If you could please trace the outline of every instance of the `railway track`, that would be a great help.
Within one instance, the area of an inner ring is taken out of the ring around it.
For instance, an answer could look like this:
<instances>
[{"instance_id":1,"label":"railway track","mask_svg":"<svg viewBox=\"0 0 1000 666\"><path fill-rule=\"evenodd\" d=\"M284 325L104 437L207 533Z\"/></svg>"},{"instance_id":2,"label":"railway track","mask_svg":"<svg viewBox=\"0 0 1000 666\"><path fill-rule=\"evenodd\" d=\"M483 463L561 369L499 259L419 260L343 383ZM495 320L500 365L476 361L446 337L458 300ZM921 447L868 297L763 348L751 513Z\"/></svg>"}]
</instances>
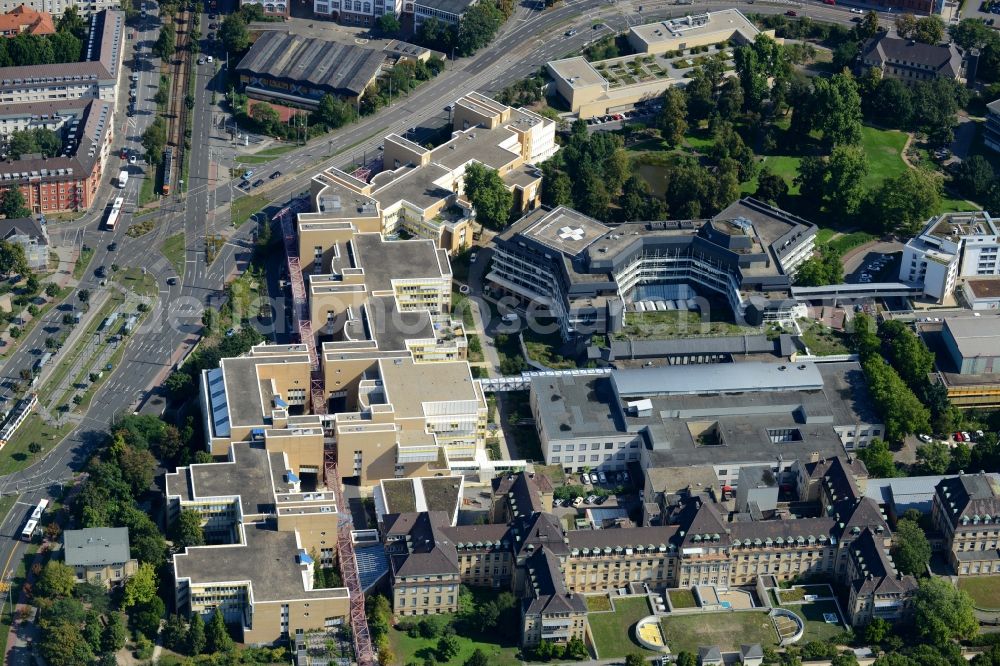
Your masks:
<instances>
[{"instance_id":1,"label":"railway track","mask_svg":"<svg viewBox=\"0 0 1000 666\"><path fill-rule=\"evenodd\" d=\"M190 68L192 55L190 49L191 13L183 10L173 19L176 30L176 45L175 56L170 65L169 71L172 78L169 103L166 117L168 125L167 138L167 146L175 147L172 167L175 171L171 176L171 182L181 187L179 180L185 153L184 133L187 111L184 101L187 89L187 75Z\"/></svg>"}]
</instances>

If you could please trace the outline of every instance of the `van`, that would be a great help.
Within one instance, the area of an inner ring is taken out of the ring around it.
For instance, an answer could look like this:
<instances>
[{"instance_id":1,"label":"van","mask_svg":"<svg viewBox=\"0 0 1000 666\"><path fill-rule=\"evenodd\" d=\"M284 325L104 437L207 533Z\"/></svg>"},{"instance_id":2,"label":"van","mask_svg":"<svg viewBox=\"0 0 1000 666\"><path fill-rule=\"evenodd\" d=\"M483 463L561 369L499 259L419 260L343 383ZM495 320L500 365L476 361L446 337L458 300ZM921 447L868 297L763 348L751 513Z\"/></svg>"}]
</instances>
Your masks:
<instances>
[{"instance_id":1,"label":"van","mask_svg":"<svg viewBox=\"0 0 1000 666\"><path fill-rule=\"evenodd\" d=\"M516 323L518 320L518 315L515 313L509 313L502 316L502 321L505 323Z\"/></svg>"}]
</instances>

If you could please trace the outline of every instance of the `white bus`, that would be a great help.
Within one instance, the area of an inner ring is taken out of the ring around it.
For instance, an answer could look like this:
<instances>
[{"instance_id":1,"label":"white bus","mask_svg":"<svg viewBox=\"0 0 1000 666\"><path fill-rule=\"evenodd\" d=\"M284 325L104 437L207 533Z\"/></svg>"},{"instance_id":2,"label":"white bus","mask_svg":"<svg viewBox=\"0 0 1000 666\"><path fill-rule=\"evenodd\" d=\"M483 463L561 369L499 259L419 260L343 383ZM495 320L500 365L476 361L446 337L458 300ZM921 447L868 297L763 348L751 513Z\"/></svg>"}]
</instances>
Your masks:
<instances>
[{"instance_id":1,"label":"white bus","mask_svg":"<svg viewBox=\"0 0 1000 666\"><path fill-rule=\"evenodd\" d=\"M105 228L110 231L115 229L124 204L124 197L116 197L105 221Z\"/></svg>"},{"instance_id":2,"label":"white bus","mask_svg":"<svg viewBox=\"0 0 1000 666\"><path fill-rule=\"evenodd\" d=\"M24 541L31 541L34 536L37 532L46 509L49 503L48 499L41 499L38 504L34 509L21 533L21 539Z\"/></svg>"}]
</instances>

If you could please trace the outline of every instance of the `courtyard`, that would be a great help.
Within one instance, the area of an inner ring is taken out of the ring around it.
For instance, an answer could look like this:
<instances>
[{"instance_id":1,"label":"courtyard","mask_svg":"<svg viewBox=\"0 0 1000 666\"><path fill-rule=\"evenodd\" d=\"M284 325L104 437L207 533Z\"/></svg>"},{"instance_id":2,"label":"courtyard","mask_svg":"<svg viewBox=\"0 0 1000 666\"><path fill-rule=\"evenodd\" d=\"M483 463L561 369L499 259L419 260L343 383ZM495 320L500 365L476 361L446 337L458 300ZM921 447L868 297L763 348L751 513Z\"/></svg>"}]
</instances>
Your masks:
<instances>
[{"instance_id":1,"label":"courtyard","mask_svg":"<svg viewBox=\"0 0 1000 666\"><path fill-rule=\"evenodd\" d=\"M722 611L724 612L675 614L662 618L661 623L670 651L675 654L681 651L688 651L696 654L700 646L718 645L722 651L738 651L741 644L752 643L760 643L762 647L774 647L778 645L778 637L771 619L765 611Z\"/></svg>"}]
</instances>

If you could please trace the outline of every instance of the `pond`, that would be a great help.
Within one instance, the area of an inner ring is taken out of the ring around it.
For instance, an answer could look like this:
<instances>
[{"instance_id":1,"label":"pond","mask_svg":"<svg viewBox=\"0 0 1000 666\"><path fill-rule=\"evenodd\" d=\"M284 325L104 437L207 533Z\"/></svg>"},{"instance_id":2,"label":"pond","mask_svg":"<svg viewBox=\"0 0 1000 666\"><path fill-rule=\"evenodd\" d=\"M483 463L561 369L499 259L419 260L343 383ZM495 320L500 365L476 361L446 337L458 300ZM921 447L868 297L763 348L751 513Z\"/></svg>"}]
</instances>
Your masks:
<instances>
[{"instance_id":1,"label":"pond","mask_svg":"<svg viewBox=\"0 0 1000 666\"><path fill-rule=\"evenodd\" d=\"M637 169L638 175L647 182L653 195L660 197L664 196L666 188L666 178L667 168L663 166L651 164L638 164Z\"/></svg>"}]
</instances>

